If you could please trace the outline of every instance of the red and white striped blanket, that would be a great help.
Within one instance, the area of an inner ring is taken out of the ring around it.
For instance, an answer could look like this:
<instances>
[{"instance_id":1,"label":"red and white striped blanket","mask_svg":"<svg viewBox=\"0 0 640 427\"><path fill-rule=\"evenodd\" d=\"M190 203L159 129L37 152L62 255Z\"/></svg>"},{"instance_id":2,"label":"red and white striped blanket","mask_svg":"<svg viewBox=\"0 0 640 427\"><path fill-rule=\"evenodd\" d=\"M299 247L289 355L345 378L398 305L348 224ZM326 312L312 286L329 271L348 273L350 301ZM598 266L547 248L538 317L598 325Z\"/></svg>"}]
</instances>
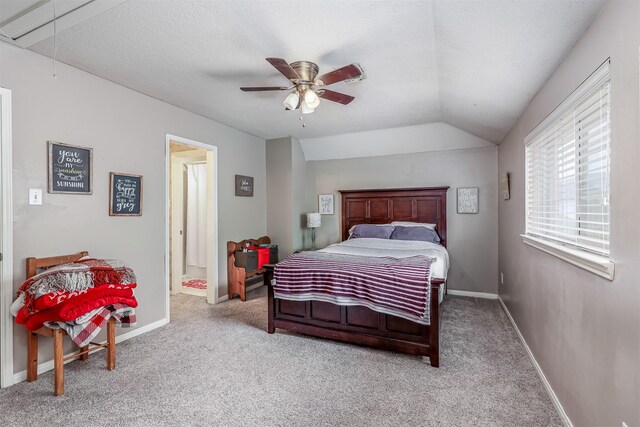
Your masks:
<instances>
[{"instance_id":1,"label":"red and white striped blanket","mask_svg":"<svg viewBox=\"0 0 640 427\"><path fill-rule=\"evenodd\" d=\"M341 305L363 305L375 311L394 315L424 324L429 324L430 302L431 265L433 260L425 256L416 256L404 258L380 257L370 257L325 253L316 251L293 254L275 266L273 290L275 298L291 300L319 300Z\"/></svg>"},{"instance_id":2,"label":"red and white striped blanket","mask_svg":"<svg viewBox=\"0 0 640 427\"><path fill-rule=\"evenodd\" d=\"M46 322L45 325L50 328L61 328L65 330L73 341L80 347L87 345L97 336L106 322L110 317L114 317L117 323L122 327L130 327L135 326L136 320L135 309L125 304L118 303L98 308L77 319L72 322Z\"/></svg>"}]
</instances>

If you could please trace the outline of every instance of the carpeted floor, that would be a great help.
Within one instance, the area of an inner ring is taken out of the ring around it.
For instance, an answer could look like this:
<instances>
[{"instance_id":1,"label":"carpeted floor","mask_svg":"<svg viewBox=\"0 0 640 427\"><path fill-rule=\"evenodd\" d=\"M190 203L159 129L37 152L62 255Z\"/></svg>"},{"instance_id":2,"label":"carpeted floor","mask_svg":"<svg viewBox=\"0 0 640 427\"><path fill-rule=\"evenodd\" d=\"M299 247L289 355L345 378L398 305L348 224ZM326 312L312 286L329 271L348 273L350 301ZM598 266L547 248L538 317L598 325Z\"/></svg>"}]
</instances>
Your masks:
<instances>
[{"instance_id":1,"label":"carpeted floor","mask_svg":"<svg viewBox=\"0 0 640 427\"><path fill-rule=\"evenodd\" d=\"M305 425L394 426L537 426L562 425L560 420L519 340L497 301L448 296L445 302L441 350L441 368L433 368L414 357L280 332L266 334L266 307L265 288L250 293L245 304L236 299L216 306L207 305L204 299L185 295L172 296L172 322L164 327L117 345L117 370L106 372L103 352L93 355L88 362L74 362L66 366L66 395L57 399L52 394L52 372L43 374L36 383L21 383L0 392L0 423L4 426L168 426L187 425L264 426Z\"/></svg>"}]
</instances>

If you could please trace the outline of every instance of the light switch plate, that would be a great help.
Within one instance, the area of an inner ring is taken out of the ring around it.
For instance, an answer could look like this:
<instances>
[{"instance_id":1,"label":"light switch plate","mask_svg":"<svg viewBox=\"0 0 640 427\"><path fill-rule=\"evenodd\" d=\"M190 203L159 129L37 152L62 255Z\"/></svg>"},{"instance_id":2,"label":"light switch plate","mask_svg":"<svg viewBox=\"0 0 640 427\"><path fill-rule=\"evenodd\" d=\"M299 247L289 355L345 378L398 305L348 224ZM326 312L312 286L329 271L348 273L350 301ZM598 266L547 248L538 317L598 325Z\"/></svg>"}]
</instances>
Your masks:
<instances>
[{"instance_id":1,"label":"light switch plate","mask_svg":"<svg viewBox=\"0 0 640 427\"><path fill-rule=\"evenodd\" d=\"M42 189L34 188L30 188L29 191L29 205L42 205L42 199L43 191Z\"/></svg>"}]
</instances>

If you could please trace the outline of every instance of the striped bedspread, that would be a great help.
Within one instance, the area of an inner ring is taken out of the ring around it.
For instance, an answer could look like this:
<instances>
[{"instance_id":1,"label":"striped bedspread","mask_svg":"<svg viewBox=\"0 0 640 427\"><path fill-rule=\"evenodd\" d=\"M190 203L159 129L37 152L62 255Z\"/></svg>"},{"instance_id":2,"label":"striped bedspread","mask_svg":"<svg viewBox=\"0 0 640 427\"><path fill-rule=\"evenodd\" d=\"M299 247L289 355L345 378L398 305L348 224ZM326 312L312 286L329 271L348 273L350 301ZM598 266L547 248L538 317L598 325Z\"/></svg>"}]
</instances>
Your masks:
<instances>
[{"instance_id":1,"label":"striped bedspread","mask_svg":"<svg viewBox=\"0 0 640 427\"><path fill-rule=\"evenodd\" d=\"M275 266L273 288L275 298L290 300L317 300L342 305L362 305L376 311L401 317L424 324L429 324L430 304L431 258L424 256L415 256L404 258L380 257L368 257L320 252L301 252L291 255Z\"/></svg>"}]
</instances>

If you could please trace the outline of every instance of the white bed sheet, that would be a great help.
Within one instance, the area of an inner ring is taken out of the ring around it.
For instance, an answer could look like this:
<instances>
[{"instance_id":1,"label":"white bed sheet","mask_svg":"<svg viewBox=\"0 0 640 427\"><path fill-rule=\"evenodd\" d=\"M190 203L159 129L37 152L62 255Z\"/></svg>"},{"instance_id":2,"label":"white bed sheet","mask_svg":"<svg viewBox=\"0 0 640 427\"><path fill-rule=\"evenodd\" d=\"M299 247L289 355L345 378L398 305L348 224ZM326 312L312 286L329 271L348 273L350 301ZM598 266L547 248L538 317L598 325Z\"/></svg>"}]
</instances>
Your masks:
<instances>
[{"instance_id":1,"label":"white bed sheet","mask_svg":"<svg viewBox=\"0 0 640 427\"><path fill-rule=\"evenodd\" d=\"M370 257L392 257L401 258L419 255L424 255L434 259L431 268L431 272L432 278L438 278L446 280L449 267L449 255L445 247L439 244L417 241L394 240L370 238L360 238L356 239L351 239L335 244L329 245L319 251L338 254L365 256Z\"/></svg>"}]
</instances>

